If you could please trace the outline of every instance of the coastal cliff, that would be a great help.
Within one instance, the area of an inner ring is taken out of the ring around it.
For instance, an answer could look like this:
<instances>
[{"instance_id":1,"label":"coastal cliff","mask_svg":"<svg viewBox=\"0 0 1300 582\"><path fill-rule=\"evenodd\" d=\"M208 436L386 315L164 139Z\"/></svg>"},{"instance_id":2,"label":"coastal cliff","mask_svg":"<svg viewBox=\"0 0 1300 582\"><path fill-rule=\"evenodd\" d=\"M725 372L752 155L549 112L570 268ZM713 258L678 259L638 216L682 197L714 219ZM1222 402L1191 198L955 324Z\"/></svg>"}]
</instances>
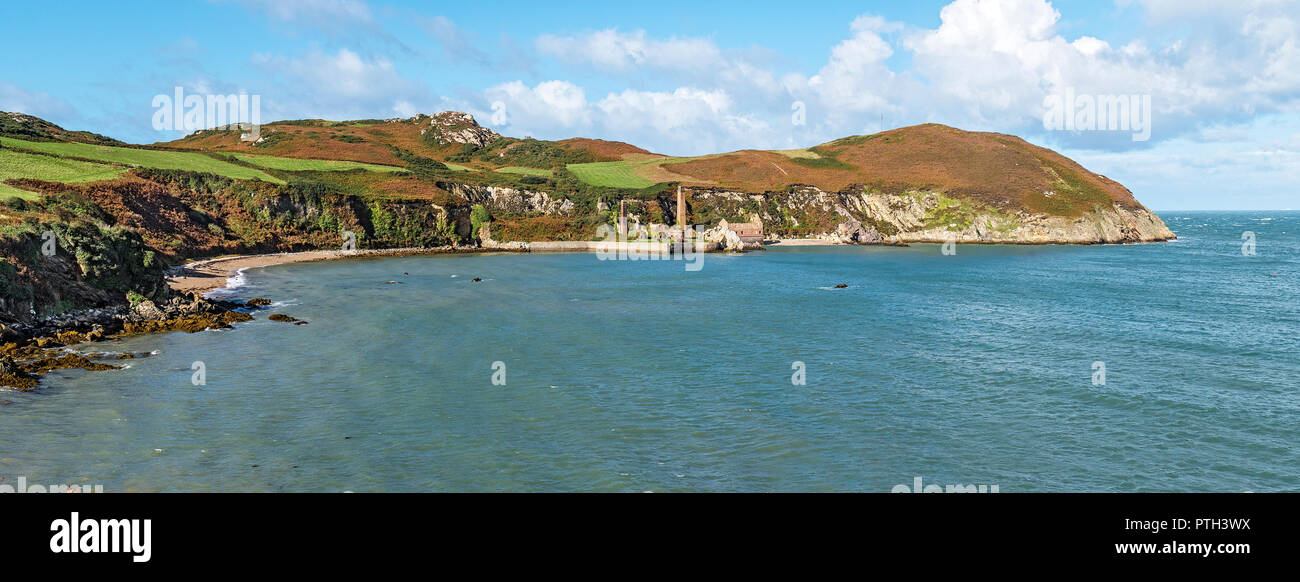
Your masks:
<instances>
[{"instance_id":1,"label":"coastal cliff","mask_svg":"<svg viewBox=\"0 0 1300 582\"><path fill-rule=\"evenodd\" d=\"M745 248L723 223L756 225L766 240L810 239L847 244L969 243L1078 244L1153 242L1174 239L1174 234L1123 186L1052 151L1004 134L972 132L931 124L850 137L799 150L752 150L693 157L665 157L625 143L578 138L559 141L507 138L478 125L471 115L449 112L432 116L349 122L305 120L267 124L258 142L241 142L238 130L205 130L167 144L133 146L83 132L70 132L28 115L0 113L0 319L0 324L33 329L45 321L75 312L121 308L139 300L169 301L164 274L191 260L222 255L346 249L439 248L525 250L530 242L566 243L555 248L579 248L625 216L630 227L642 229L685 223L702 227L727 248ZM167 153L166 168L155 165Z\"/></svg>"},{"instance_id":2,"label":"coastal cliff","mask_svg":"<svg viewBox=\"0 0 1300 582\"><path fill-rule=\"evenodd\" d=\"M1144 207L1118 204L1098 205L1076 216L1061 216L1036 213L1017 208L1003 209L951 197L938 192L911 191L901 194L888 194L857 188L842 192L826 192L814 187L802 186L783 192L758 195L726 190L704 190L693 192L691 198L697 208L704 206L742 220L746 217L758 218L768 233L768 239L809 238L848 242L846 232L855 233L858 242L871 242L884 244L945 242L997 244L1103 244L1168 241L1176 238L1159 217Z\"/></svg>"}]
</instances>

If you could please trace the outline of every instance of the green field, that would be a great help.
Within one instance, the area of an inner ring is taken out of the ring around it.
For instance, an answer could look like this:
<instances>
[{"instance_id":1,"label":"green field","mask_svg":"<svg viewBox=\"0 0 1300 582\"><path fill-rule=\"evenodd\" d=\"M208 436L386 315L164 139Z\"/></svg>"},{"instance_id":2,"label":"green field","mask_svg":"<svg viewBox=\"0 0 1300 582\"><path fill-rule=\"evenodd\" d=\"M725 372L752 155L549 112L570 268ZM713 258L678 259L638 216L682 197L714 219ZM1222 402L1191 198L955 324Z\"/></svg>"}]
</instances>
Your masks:
<instances>
[{"instance_id":1,"label":"green field","mask_svg":"<svg viewBox=\"0 0 1300 582\"><path fill-rule=\"evenodd\" d=\"M636 189L649 187L657 183L641 175L638 171L649 166L656 166L679 158L655 158L646 160L601 162L568 165L567 169L571 172L580 180L590 185L621 188L632 188Z\"/></svg>"},{"instance_id":2,"label":"green field","mask_svg":"<svg viewBox=\"0 0 1300 582\"><path fill-rule=\"evenodd\" d=\"M342 171L356 169L361 169L378 172L396 172L405 171L406 168L349 161L289 158L273 156L237 154L236 159L264 168L288 171Z\"/></svg>"},{"instance_id":3,"label":"green field","mask_svg":"<svg viewBox=\"0 0 1300 582\"><path fill-rule=\"evenodd\" d=\"M169 169L211 173L237 179L257 179L280 184L285 182L262 171L237 165L199 153L152 150L93 145L80 143L50 142L33 142L0 137L0 143L5 148L15 148L121 164L161 169Z\"/></svg>"},{"instance_id":4,"label":"green field","mask_svg":"<svg viewBox=\"0 0 1300 582\"><path fill-rule=\"evenodd\" d=\"M445 165L450 169L454 171L471 171L471 168L465 166L449 163L444 162Z\"/></svg>"},{"instance_id":5,"label":"green field","mask_svg":"<svg viewBox=\"0 0 1300 582\"><path fill-rule=\"evenodd\" d=\"M73 183L112 179L126 172L124 168L108 165L3 149L0 153L0 181L17 178L30 178L54 182ZM32 193L0 184L0 196L19 196L27 198L34 197Z\"/></svg>"},{"instance_id":6,"label":"green field","mask_svg":"<svg viewBox=\"0 0 1300 582\"><path fill-rule=\"evenodd\" d=\"M545 169L524 167L518 166L511 166L494 169L496 172L514 174L528 175L546 177L552 176L552 171Z\"/></svg>"},{"instance_id":7,"label":"green field","mask_svg":"<svg viewBox=\"0 0 1300 582\"><path fill-rule=\"evenodd\" d=\"M22 190L0 183L0 200L17 197L29 200L33 200L37 198L38 194L31 192Z\"/></svg>"}]
</instances>

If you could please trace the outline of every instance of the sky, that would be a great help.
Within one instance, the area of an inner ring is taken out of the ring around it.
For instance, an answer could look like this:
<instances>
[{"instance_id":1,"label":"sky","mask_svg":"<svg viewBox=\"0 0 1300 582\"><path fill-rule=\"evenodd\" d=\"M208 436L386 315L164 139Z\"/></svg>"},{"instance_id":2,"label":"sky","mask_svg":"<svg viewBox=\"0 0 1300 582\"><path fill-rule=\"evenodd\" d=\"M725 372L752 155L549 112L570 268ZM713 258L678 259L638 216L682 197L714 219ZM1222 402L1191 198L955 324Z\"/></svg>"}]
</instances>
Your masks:
<instances>
[{"instance_id":1,"label":"sky","mask_svg":"<svg viewBox=\"0 0 1300 582\"><path fill-rule=\"evenodd\" d=\"M11 25L0 39L0 110L30 113L71 129L85 129L134 143L166 142L184 133L154 130L154 98L182 87L186 94L258 94L263 120L321 118L338 120L401 117L447 110L465 111L504 135L556 139L580 136L624 141L664 154L691 155L737 150L805 147L846 136L929 122L971 130L1010 133L1051 148L1128 187L1153 210L1300 209L1300 0L969 0L889 2L562 2L415 2L368 0L203 0L198 1L15 3L4 8ZM1044 122L1066 95L1090 99L1069 112L1071 120L1087 104L1121 97L1132 104L1132 127L1082 131ZM1146 137L1134 129L1149 121Z\"/></svg>"}]
</instances>

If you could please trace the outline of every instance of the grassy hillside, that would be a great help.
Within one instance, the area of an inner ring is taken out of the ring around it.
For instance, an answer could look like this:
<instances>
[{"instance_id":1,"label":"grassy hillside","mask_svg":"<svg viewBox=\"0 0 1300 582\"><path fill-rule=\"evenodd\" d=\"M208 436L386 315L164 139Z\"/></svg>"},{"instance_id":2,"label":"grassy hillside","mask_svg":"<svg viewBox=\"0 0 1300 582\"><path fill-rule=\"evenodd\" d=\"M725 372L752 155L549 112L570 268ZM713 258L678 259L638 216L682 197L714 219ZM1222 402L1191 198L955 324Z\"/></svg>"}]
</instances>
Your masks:
<instances>
[{"instance_id":1,"label":"grassy hillside","mask_svg":"<svg viewBox=\"0 0 1300 582\"><path fill-rule=\"evenodd\" d=\"M126 145L119 141L99 134L82 131L69 131L45 120L21 113L0 112L0 136L32 141L52 141L75 142L105 145Z\"/></svg>"},{"instance_id":2,"label":"grassy hillside","mask_svg":"<svg viewBox=\"0 0 1300 582\"><path fill-rule=\"evenodd\" d=\"M149 168L183 170L209 173L239 179L257 179L274 183L284 183L280 179L257 169L241 166L200 153L153 150L67 142L34 142L0 137L0 147L47 153L60 156Z\"/></svg>"},{"instance_id":3,"label":"grassy hillside","mask_svg":"<svg viewBox=\"0 0 1300 582\"><path fill-rule=\"evenodd\" d=\"M505 167L497 168L494 171L504 173L548 177L552 175L552 171L548 169L533 168L516 166L509 166Z\"/></svg>"},{"instance_id":4,"label":"grassy hillside","mask_svg":"<svg viewBox=\"0 0 1300 582\"><path fill-rule=\"evenodd\" d=\"M1058 153L1028 143L1017 137L994 133L967 132L935 123L840 139L806 149L772 151L750 150L688 158L629 155L622 161L568 165L569 172L591 185L627 188L674 182L690 185L716 187L754 193L782 191L796 185L811 185L826 191L841 191L859 184L882 192L935 191L998 208L1019 208L1050 215L1077 216L1099 205L1140 206L1129 191L1118 183L1091 172Z\"/></svg>"},{"instance_id":5,"label":"grassy hillside","mask_svg":"<svg viewBox=\"0 0 1300 582\"><path fill-rule=\"evenodd\" d=\"M290 171L343 171L357 169L381 172L392 172L405 171L400 167L347 161L291 158L272 156L244 154L231 156L241 161L263 168Z\"/></svg>"},{"instance_id":6,"label":"grassy hillside","mask_svg":"<svg viewBox=\"0 0 1300 582\"><path fill-rule=\"evenodd\" d=\"M28 153L7 149L0 149L0 197L6 196L35 197L32 193L2 184L5 180L28 178L54 182L77 183L111 179L120 176L126 169L117 166L67 159L54 156Z\"/></svg>"}]
</instances>

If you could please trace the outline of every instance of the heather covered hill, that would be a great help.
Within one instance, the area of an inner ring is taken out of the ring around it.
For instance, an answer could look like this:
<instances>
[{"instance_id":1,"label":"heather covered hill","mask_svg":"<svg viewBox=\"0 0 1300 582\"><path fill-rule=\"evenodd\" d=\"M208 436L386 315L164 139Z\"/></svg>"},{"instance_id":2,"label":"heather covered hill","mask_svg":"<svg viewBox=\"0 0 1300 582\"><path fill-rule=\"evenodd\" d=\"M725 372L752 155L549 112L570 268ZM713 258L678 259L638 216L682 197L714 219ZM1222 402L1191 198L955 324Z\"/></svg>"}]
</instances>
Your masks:
<instances>
[{"instance_id":1,"label":"heather covered hill","mask_svg":"<svg viewBox=\"0 0 1300 582\"><path fill-rule=\"evenodd\" d=\"M119 141L99 134L82 131L70 131L47 121L33 116L15 112L0 112L0 137L5 137L33 141L52 141L73 142L103 145L127 145Z\"/></svg>"},{"instance_id":2,"label":"heather covered hill","mask_svg":"<svg viewBox=\"0 0 1300 582\"><path fill-rule=\"evenodd\" d=\"M516 165L549 169L571 163L615 161L630 153L649 153L639 148L620 142L582 138L553 141L509 138L483 127L469 114L449 111L436 114L379 120L333 121L314 119L275 122L261 126L261 137L254 141L240 140L240 130L215 129L199 131L175 141L153 144L161 148L211 152L242 153L297 158L351 161L402 166L408 163L403 154L427 157L461 168L467 166L486 169Z\"/></svg>"},{"instance_id":3,"label":"heather covered hill","mask_svg":"<svg viewBox=\"0 0 1300 582\"><path fill-rule=\"evenodd\" d=\"M412 155L423 156L458 169L551 176L569 172L586 185L637 190L664 183L758 193L785 190L793 186L810 186L833 193L859 187L882 193L934 192L999 209L1019 209L1053 216L1078 217L1099 205L1141 208L1131 193L1120 184L1088 170L1060 154L1006 134L964 131L934 123L842 138L803 150L750 150L690 157L664 156L621 142L582 138L553 141L508 138L478 125L471 115L447 112L403 119L332 122L317 120L281 122L264 126L261 141L241 143L237 131L203 131L163 146L213 152L243 152L295 158L342 160L404 166ZM525 172L521 168L541 169L548 172Z\"/></svg>"}]
</instances>

